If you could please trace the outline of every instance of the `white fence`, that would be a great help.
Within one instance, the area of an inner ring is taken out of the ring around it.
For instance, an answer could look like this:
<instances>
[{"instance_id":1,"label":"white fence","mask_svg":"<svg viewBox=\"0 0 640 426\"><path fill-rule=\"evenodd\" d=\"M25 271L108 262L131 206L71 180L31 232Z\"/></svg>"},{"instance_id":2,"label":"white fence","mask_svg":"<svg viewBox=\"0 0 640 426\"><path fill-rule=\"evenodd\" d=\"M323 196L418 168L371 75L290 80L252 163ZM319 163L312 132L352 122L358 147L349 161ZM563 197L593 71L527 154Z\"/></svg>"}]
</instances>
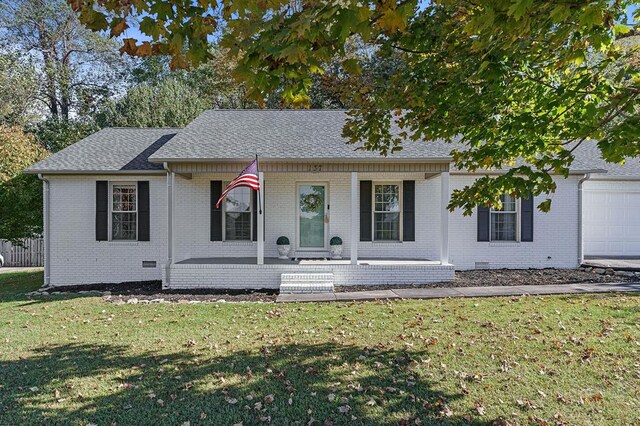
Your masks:
<instances>
[{"instance_id":1,"label":"white fence","mask_svg":"<svg viewBox=\"0 0 640 426\"><path fill-rule=\"evenodd\" d=\"M0 253L4 258L6 267L29 267L44 266L44 241L41 237L35 239L27 239L23 240L23 246L15 244L15 245L8 241L0 240Z\"/></svg>"}]
</instances>

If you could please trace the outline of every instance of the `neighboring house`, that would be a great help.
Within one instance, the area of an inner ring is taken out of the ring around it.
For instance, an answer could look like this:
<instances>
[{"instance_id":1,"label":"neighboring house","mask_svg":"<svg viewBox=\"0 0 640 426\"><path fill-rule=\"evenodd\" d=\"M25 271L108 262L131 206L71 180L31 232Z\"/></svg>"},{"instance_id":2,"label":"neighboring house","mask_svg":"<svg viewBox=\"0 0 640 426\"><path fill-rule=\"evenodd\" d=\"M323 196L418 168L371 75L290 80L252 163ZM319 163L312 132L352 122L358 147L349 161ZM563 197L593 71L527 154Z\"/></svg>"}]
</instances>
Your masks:
<instances>
[{"instance_id":1,"label":"neighboring house","mask_svg":"<svg viewBox=\"0 0 640 426\"><path fill-rule=\"evenodd\" d=\"M594 180L608 169L593 149L579 150L579 160L567 179L558 176L551 212L544 214L535 209L538 200L505 198L502 212L481 208L471 217L446 210L451 191L472 183L477 175L451 169L450 146L442 141L419 142L405 141L403 150L386 158L345 143L341 134L346 116L344 111L328 110L208 110L183 129L105 129L28 168L27 172L41 174L45 192L46 284L61 285L162 279L164 288L220 287L225 288L278 288L283 274L295 281L333 281L336 285L426 283L453 279L455 269L494 268L576 268L582 260L581 187L585 187L585 221L590 226L626 226L614 241L598 242L613 235L609 229L594 235L590 228L583 240L588 253L640 255L637 238L638 181L627 181L617 174L610 180ZM221 191L257 154L260 159L262 212L258 207L258 197L247 188L235 189L219 209L214 206ZM277 260L276 238L286 235L292 245L291 260ZM336 235L343 239L343 260L329 260L329 240ZM618 170L640 178L640 165L636 161Z\"/></svg>"}]
</instances>

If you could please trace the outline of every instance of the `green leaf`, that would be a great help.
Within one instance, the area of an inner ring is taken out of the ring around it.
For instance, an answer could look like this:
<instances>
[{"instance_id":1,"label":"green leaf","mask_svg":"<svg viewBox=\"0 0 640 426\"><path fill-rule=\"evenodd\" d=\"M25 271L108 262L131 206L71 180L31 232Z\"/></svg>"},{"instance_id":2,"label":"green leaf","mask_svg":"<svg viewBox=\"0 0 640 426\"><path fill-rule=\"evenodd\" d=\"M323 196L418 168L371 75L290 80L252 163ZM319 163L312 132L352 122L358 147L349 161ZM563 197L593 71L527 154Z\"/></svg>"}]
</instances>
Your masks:
<instances>
[{"instance_id":1,"label":"green leaf","mask_svg":"<svg viewBox=\"0 0 640 426\"><path fill-rule=\"evenodd\" d=\"M517 20L519 20L526 15L533 4L533 0L515 0L509 8L509 15Z\"/></svg>"}]
</instances>

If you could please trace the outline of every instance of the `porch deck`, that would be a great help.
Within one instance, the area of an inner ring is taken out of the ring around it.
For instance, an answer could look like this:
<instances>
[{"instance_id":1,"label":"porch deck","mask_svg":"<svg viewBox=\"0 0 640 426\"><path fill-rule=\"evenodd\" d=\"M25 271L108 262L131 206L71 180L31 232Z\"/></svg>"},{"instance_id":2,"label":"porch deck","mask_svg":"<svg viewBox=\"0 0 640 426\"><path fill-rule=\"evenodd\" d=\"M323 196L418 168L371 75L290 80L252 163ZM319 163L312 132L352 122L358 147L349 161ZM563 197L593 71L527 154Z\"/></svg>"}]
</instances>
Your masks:
<instances>
[{"instance_id":1,"label":"porch deck","mask_svg":"<svg viewBox=\"0 0 640 426\"><path fill-rule=\"evenodd\" d=\"M357 265L351 264L350 259L312 259L286 260L275 258L264 258L264 264L257 264L257 257L209 257L207 258L191 258L169 265L164 265L162 272L163 288L172 289L213 288L231 289L235 288L248 289L279 288L283 274L332 274L334 286L357 285L399 285L422 284L454 280L454 266L437 261L421 259L396 259L390 258L358 259Z\"/></svg>"},{"instance_id":2,"label":"porch deck","mask_svg":"<svg viewBox=\"0 0 640 426\"><path fill-rule=\"evenodd\" d=\"M209 257L205 258L191 258L175 263L178 265L257 265L257 257ZM301 258L297 259L264 258L264 265L309 265L313 266L332 265L351 265L350 259ZM440 265L439 261L420 259L415 259L374 258L370 259L358 259L357 265L385 265L389 266L398 265Z\"/></svg>"}]
</instances>

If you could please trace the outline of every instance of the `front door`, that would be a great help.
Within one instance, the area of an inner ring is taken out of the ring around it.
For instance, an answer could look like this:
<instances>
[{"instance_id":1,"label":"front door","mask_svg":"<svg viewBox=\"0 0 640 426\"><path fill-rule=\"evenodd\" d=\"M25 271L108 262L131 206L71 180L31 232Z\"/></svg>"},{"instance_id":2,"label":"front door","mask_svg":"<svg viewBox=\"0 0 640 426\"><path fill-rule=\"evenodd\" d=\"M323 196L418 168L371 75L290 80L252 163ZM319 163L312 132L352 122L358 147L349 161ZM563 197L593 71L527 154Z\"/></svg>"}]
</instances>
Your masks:
<instances>
[{"instance_id":1,"label":"front door","mask_svg":"<svg viewBox=\"0 0 640 426\"><path fill-rule=\"evenodd\" d=\"M326 223L328 222L326 201L327 197L326 184L305 184L298 184L298 234L299 248L304 249L326 249Z\"/></svg>"}]
</instances>

